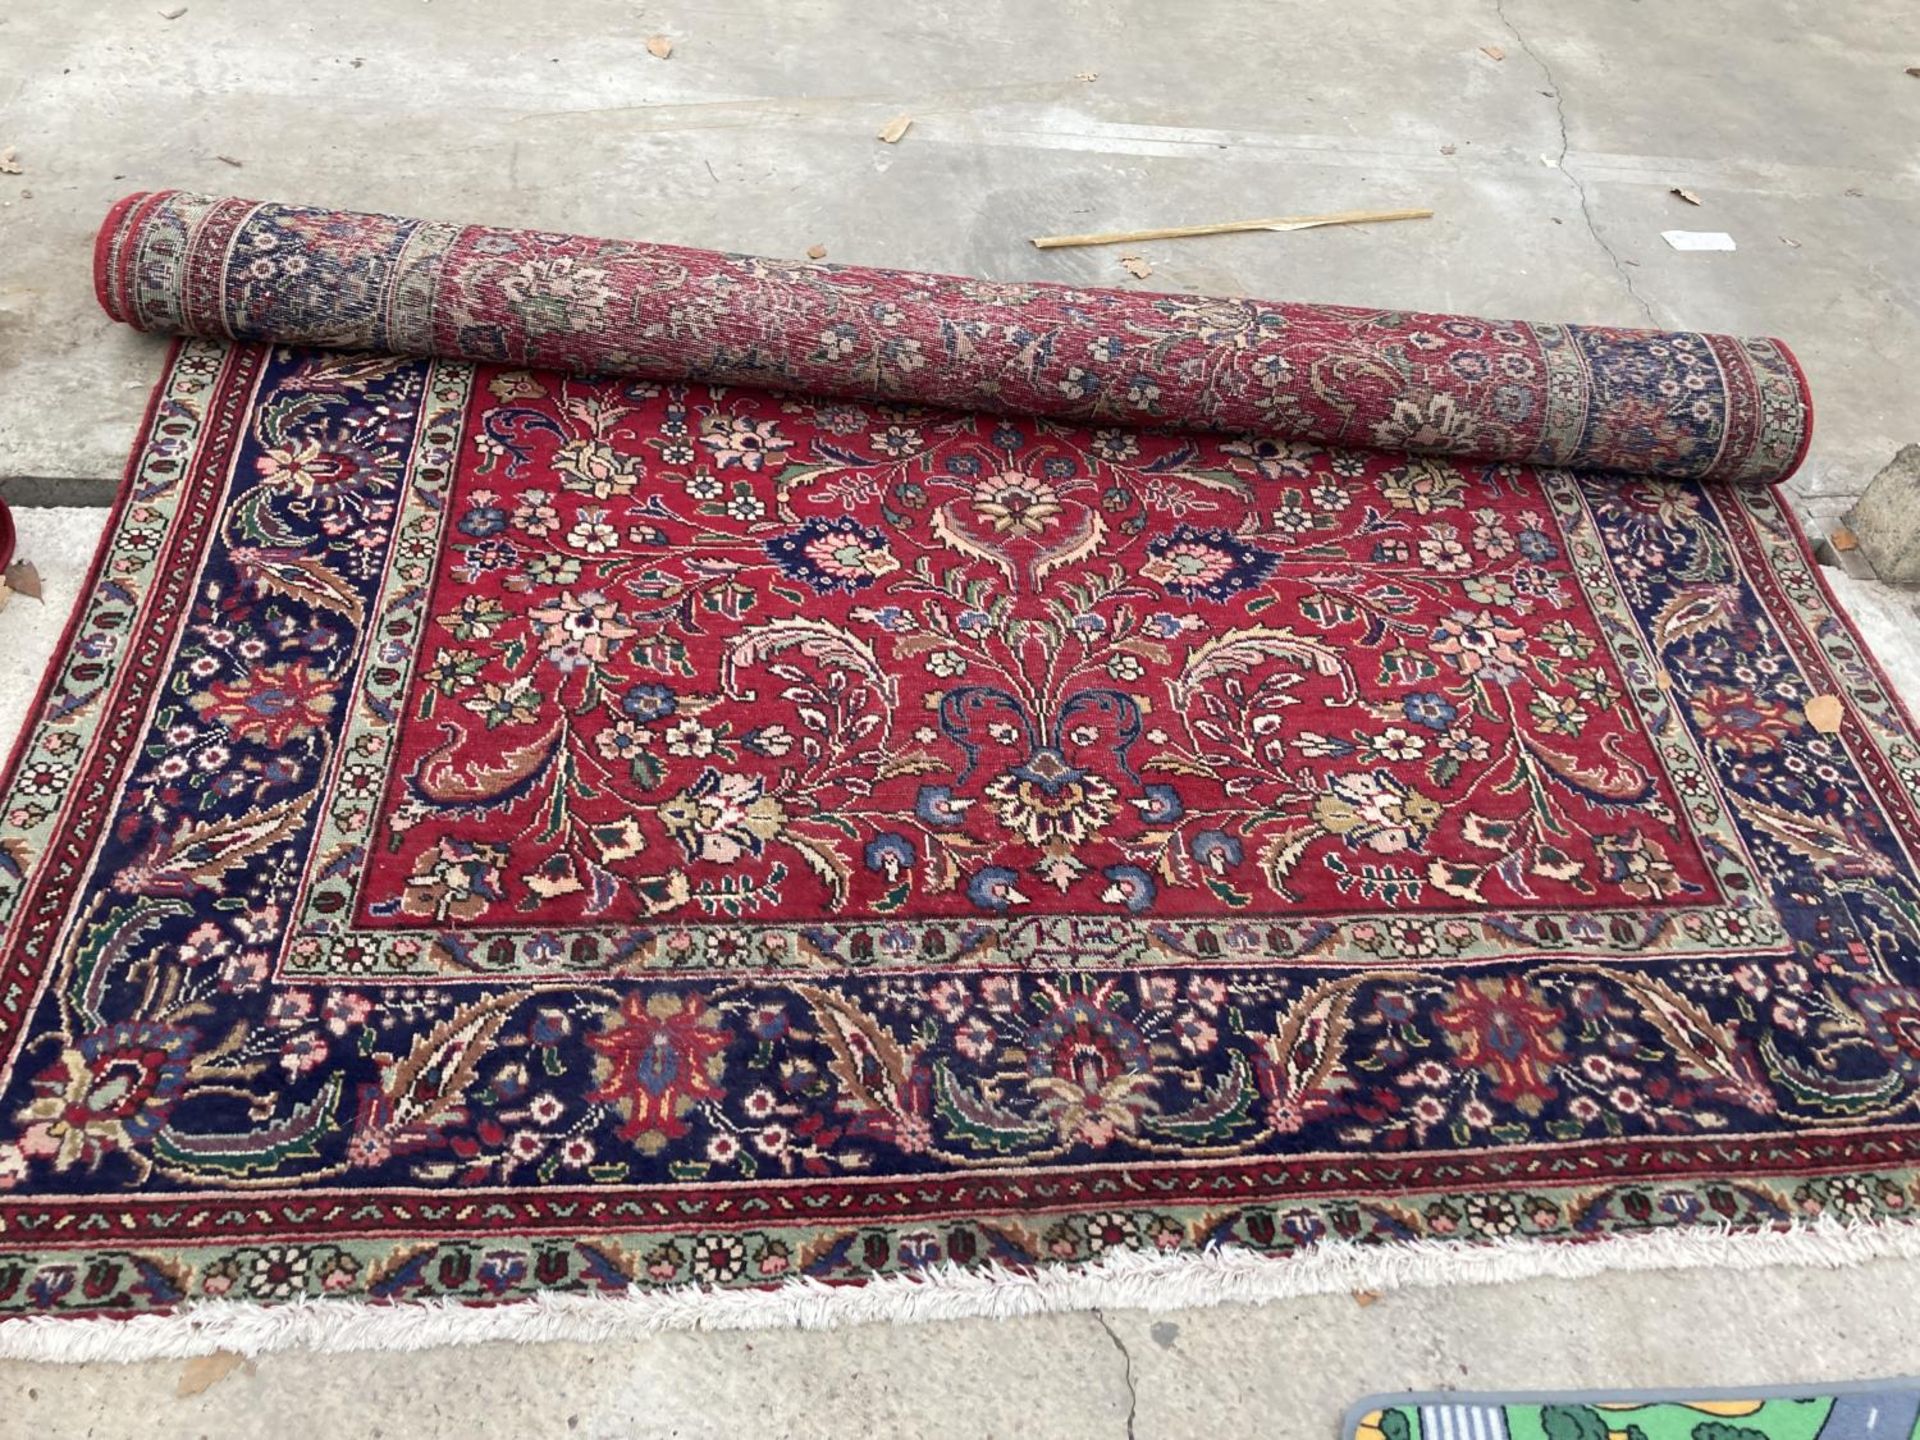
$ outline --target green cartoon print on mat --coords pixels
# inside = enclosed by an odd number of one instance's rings
[[[1801,1397],[1767,1396],[1705,1400],[1568,1400],[1556,1403],[1428,1400],[1371,1410],[1359,1416],[1345,1440],[1870,1440],[1913,1440],[1920,1390],[1893,1388]]]

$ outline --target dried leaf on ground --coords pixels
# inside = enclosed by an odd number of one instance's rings
[[[671,38],[663,34],[656,34],[648,38],[645,42],[645,47],[650,54],[656,58],[664,60],[670,57],[673,51],[673,42]]]
[[[1353,1298],[1356,1304],[1364,1308],[1376,1303],[1381,1297],[1380,1292],[1367,1290],[1353,1292]]]
[[[225,154],[216,154],[214,158],[222,163],[235,168],[242,168],[244,163],[241,159]]]
[[[1669,189],[1672,195],[1691,205],[1699,206],[1704,203],[1697,194],[1683,187],[1676,186]]]
[[[43,591],[41,578],[36,566],[31,561],[17,560],[7,567],[1,582],[11,591],[35,599],[41,599]]]
[[[816,243],[808,247],[805,253],[808,258],[816,260],[823,259],[827,254],[827,247],[823,244]]]
[[[1831,532],[1829,539],[1834,549],[1838,551],[1850,551],[1856,549],[1858,545],[1858,539],[1849,527],[1843,526],[1838,526]]]
[[[879,140],[888,144],[897,144],[913,124],[912,116],[902,114],[890,119],[876,135]]]
[[[1782,243],[1792,248],[1802,248],[1801,243],[1783,235],[1779,237]]]
[[[0,174],[18,175],[23,173],[23,168],[16,155],[16,151],[12,146],[0,151]]]
[[[1451,156],[1458,152],[1456,144],[1448,143],[1439,147],[1439,151],[1443,155]]]
[[[1503,48],[1497,45],[1480,46],[1481,52],[1494,61],[1504,61],[1505,52]]]
[[[212,1354],[190,1358],[184,1364],[176,1388],[176,1397],[185,1398],[201,1394],[228,1375],[243,1362],[243,1357],[235,1352],[217,1351]]]
[[[1153,273],[1150,263],[1143,257],[1136,255],[1124,255],[1119,258],[1119,262],[1133,277],[1142,279],[1150,277]]]
[[[1910,76],[1920,79],[1920,65],[1906,67],[1905,73]]]
[[[1840,731],[1843,713],[1842,703],[1835,694],[1821,694],[1810,699],[1805,706],[1805,712],[1808,722],[1817,731],[1823,734],[1833,734]]]
[[[1088,70],[1076,73],[1073,78],[1078,81],[1085,83],[1091,83],[1098,79],[1098,72]]]

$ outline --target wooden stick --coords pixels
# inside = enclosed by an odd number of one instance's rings
[[[1283,217],[1131,231],[1032,237],[1031,242],[1036,248],[1045,249],[1138,242],[1253,231],[1288,231],[1327,226],[1424,219],[1435,214],[1431,209],[1405,209],[1388,211],[1347,211],[1313,216]]]

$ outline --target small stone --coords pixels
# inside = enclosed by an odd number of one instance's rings
[[[1920,582],[1920,444],[1907,444],[1874,477],[1843,520],[1855,541],[1858,554],[1868,562],[1876,576],[1887,583],[1904,585]]]

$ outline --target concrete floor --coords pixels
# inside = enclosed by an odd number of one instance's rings
[[[984,274],[1780,334],[1802,355],[1821,409],[1814,449],[1794,497],[1816,525],[1838,512],[1915,428],[1911,378],[1920,363],[1920,79],[1920,9],[1907,0],[1643,0],[1320,3],[1292,0],[878,6],[858,0],[579,0],[513,7],[447,0],[311,0],[297,7],[172,0],[12,0],[0,9],[0,151],[13,147],[22,173],[0,176],[0,491],[19,504],[96,504],[111,491],[158,363],[158,344],[106,322],[89,293],[89,236],[108,203],[127,189],[170,185],[792,255],[821,242],[833,259]],[[1344,1297],[1155,1317],[1122,1313],[807,1334],[678,1335],[616,1345],[265,1359],[192,1398],[174,1397],[182,1366],[0,1366],[0,1437],[359,1435],[1249,1435],[1329,1438],[1343,1405],[1366,1391],[1410,1387],[1724,1384],[1920,1372],[1912,1321],[1920,1266],[1887,1262],[1852,1271],[1640,1276],[1390,1295],[1365,1308]],[[0,746],[10,743],[99,528],[97,512],[26,510],[21,548],[46,574],[46,604],[17,599],[0,617]],[[1034,252],[1030,234],[1351,208],[1432,205],[1428,223],[1140,246],[1155,274],[1130,281],[1113,250]],[[1842,580],[1844,596],[1912,699],[1920,699],[1920,618],[1909,595]],[[1659,238],[1669,228],[1730,231],[1736,253],[1680,254]],[[903,111],[916,125],[897,147],[872,132]],[[670,61],[644,52],[656,32],[676,40]]]

